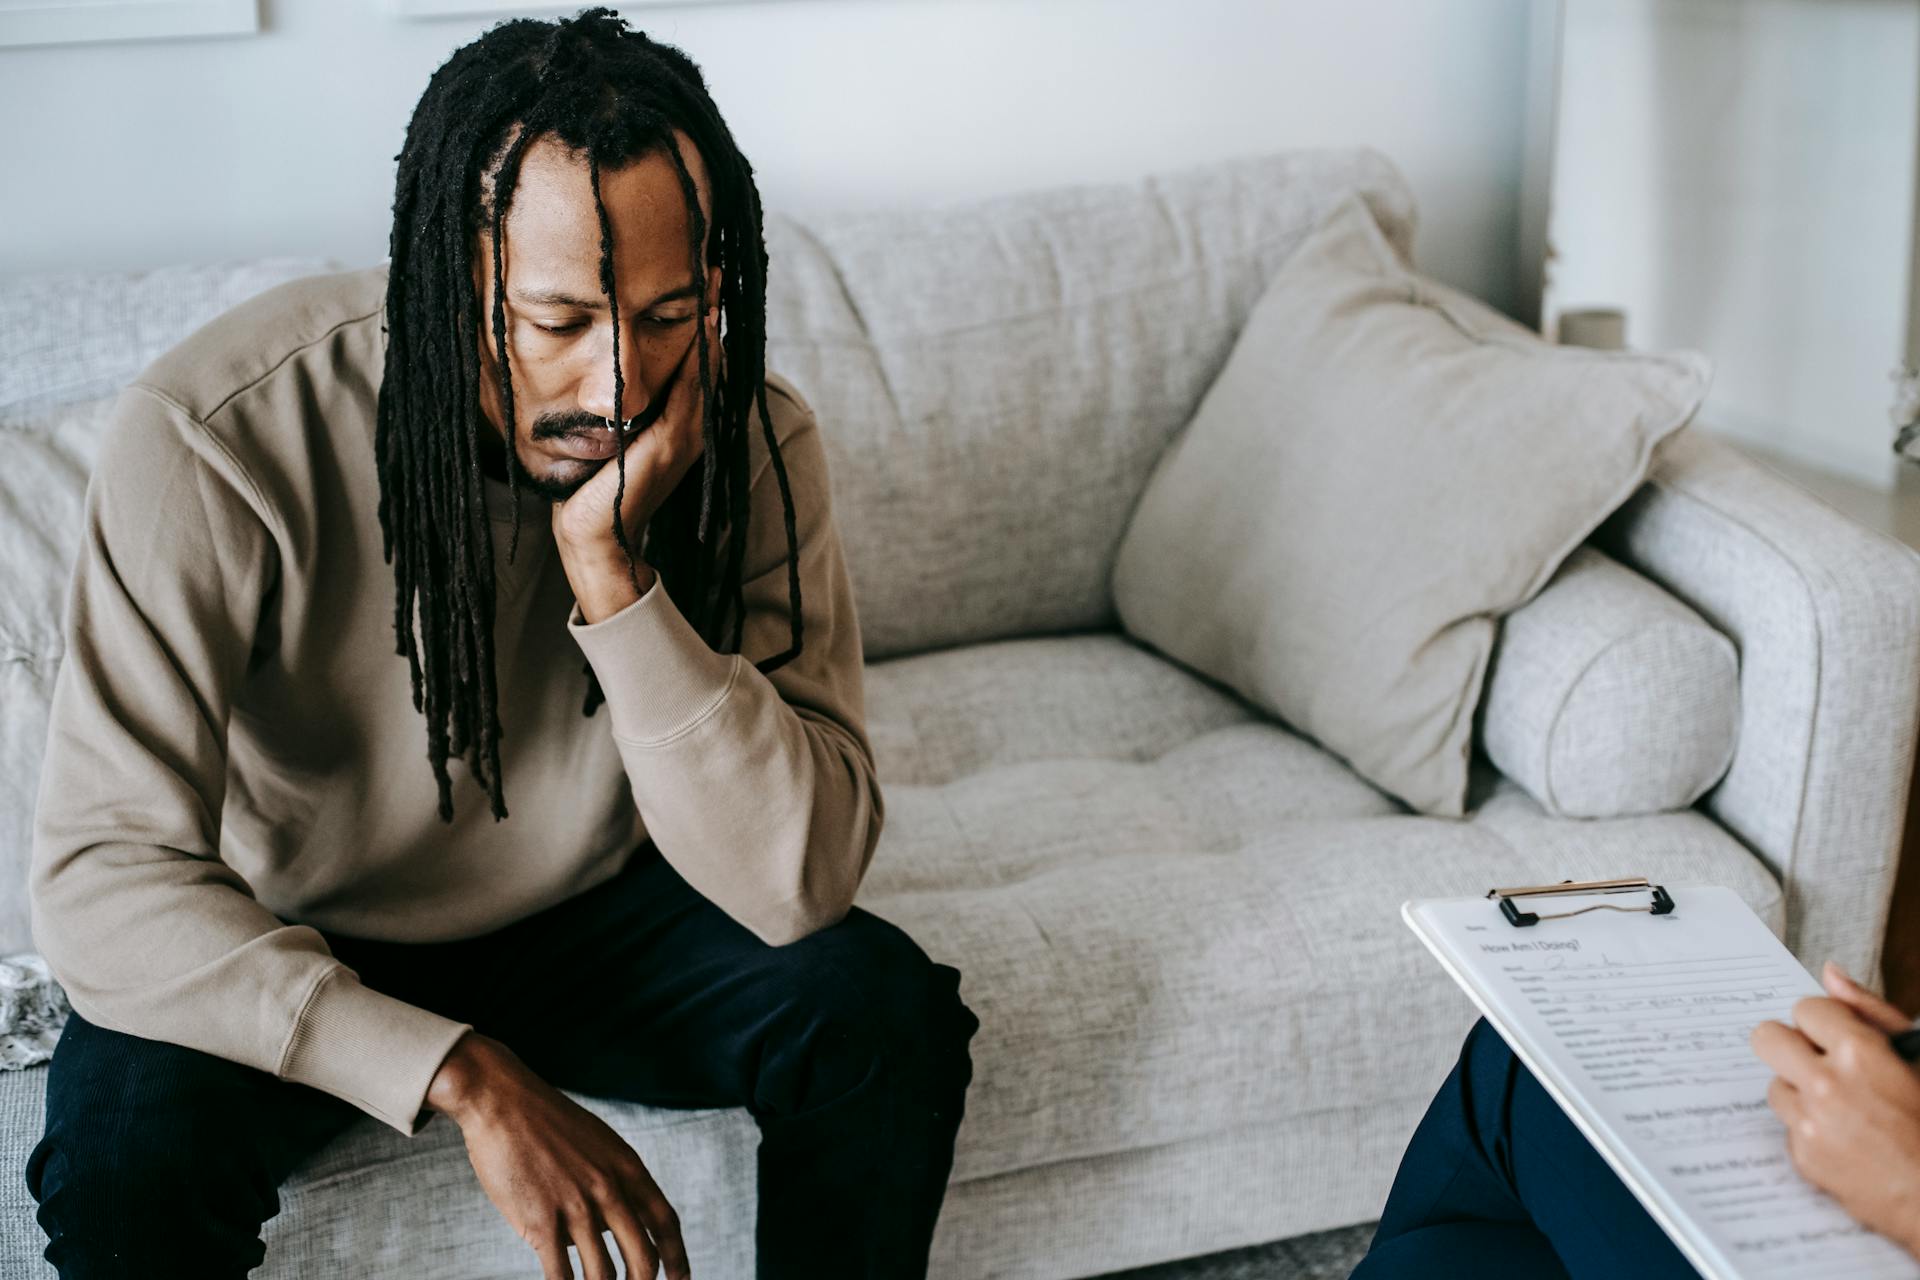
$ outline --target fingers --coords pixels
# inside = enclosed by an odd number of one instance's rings
[[[1896,1007],[1886,1000],[1863,987],[1834,962],[1828,961],[1823,968],[1822,976],[1823,984],[1831,996],[1849,1006],[1864,1020],[1878,1029],[1891,1034],[1912,1029],[1913,1022]]]
[[[1809,1081],[1820,1069],[1820,1051],[1801,1031],[1778,1022],[1769,1020],[1761,1022],[1750,1035],[1750,1044],[1755,1054],[1779,1076],[1797,1087]]]
[[[1804,1115],[1804,1101],[1798,1089],[1780,1077],[1776,1077],[1769,1084],[1767,1099],[1769,1106],[1790,1130],[1796,1130]]]
[[[623,514],[630,526],[640,524],[686,469],[683,462],[699,452],[703,436],[700,410],[698,340],[697,334],[677,362],[658,418],[647,429],[638,433],[625,447],[629,482]]]
[[[555,536],[566,542],[598,550],[623,530],[630,546],[704,450],[697,334],[680,356],[656,418],[622,445],[619,456],[603,462],[590,479],[554,510]],[[718,322],[710,316],[708,329],[709,355],[719,348],[712,331]],[[710,373],[709,386],[716,385]]]
[[[627,1280],[652,1280],[658,1269],[658,1256],[639,1220],[624,1199],[616,1198],[603,1209],[625,1263]]]
[[[643,1165],[633,1180],[630,1200],[647,1226],[668,1280],[690,1280],[690,1269],[677,1214]]]
[[[680,439],[675,442],[675,454],[698,452],[704,434],[701,407],[700,335],[696,333],[682,359],[682,368],[671,393],[677,402],[670,410],[667,425]],[[717,334],[717,313],[709,312],[705,335],[708,352],[707,384],[709,398],[718,383],[720,346]]]
[[[569,1221],[569,1232],[573,1248],[580,1254],[582,1280],[620,1280],[608,1253],[602,1235],[602,1228],[597,1216],[589,1212]],[[647,1274],[630,1269],[629,1276]]]
[[[1879,1039],[1884,1046],[1885,1036],[1862,1018],[1849,1004],[1827,997],[1804,997],[1793,1006],[1793,1020],[1809,1040],[1823,1052],[1832,1053],[1849,1040]]]
[[[680,358],[660,417],[646,430],[638,433],[625,449],[628,483],[622,499],[620,519],[635,538],[663,501],[675,489],[704,450],[704,431],[701,408],[698,334]]]
[[[690,1266],[677,1215],[663,1198],[660,1202],[660,1212],[650,1219],[654,1240],[665,1268],[666,1280],[691,1280]]]
[[[541,1262],[543,1280],[573,1280],[572,1269],[568,1257],[567,1237],[556,1227],[541,1233],[526,1233],[525,1237]]]

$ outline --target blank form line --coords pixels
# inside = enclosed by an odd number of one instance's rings
[[[1752,979],[1724,978],[1715,977],[1691,982],[1686,982],[1657,978],[1636,979],[1628,982],[1606,984],[1607,991],[1638,991],[1642,990],[1661,991],[1723,987],[1728,990],[1748,990],[1754,987]],[[1567,993],[1591,985],[1582,983],[1541,983],[1555,994]]]
[[[1620,1015],[1595,1019],[1584,1025],[1591,1026],[1672,1022],[1685,1021],[1706,1028],[1729,1028],[1743,1025],[1744,1019],[1725,1019],[1715,1022],[1705,1021],[1692,1011],[1659,1015]]]

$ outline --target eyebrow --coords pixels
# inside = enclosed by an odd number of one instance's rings
[[[588,299],[578,297],[561,289],[544,288],[520,289],[509,288],[508,296],[517,302],[539,305],[561,306],[590,311],[604,309],[604,295]],[[666,302],[696,296],[698,291],[691,282],[666,291],[648,302],[640,309],[647,310]]]

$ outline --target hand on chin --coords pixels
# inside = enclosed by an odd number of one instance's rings
[[[656,510],[700,456],[704,447],[698,387],[698,355],[690,345],[680,364],[660,416],[650,425],[634,433],[622,453],[592,465],[597,469],[569,498],[553,505],[553,530],[560,547],[602,554],[620,554],[612,519],[617,491],[628,547],[637,551],[641,532]],[[716,335],[717,317],[708,322],[710,359],[716,371],[723,366],[723,354]],[[620,492],[624,460],[624,492]]]

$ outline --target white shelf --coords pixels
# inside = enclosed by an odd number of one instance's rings
[[[258,0],[0,0],[0,46],[13,46],[256,33],[259,29]]]
[[[402,18],[426,18],[577,10],[585,6],[585,0],[549,3],[528,3],[524,0],[384,0],[390,12]],[[616,8],[625,9],[641,7],[669,7],[681,5],[735,3],[739,0],[625,0]]]

